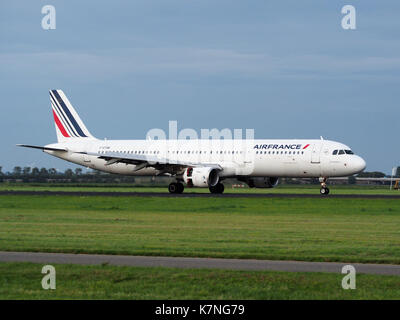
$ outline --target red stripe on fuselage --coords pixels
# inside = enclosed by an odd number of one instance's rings
[[[305,149],[311,144],[307,144],[305,147],[302,148]]]
[[[56,124],[59,129],[64,137],[70,137],[61,123],[59,119],[55,113],[53,109],[52,112],[53,110],[53,116]]]

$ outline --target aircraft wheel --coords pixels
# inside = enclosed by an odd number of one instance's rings
[[[222,194],[224,191],[224,185],[222,183],[218,183],[214,186],[210,186],[209,189],[211,193],[216,194]]]
[[[184,187],[182,183],[170,183],[168,187],[168,191],[173,194],[180,194],[184,191]]]
[[[320,194],[323,195],[328,195],[329,193],[329,188],[325,187],[322,187],[320,190]]]
[[[173,194],[177,193],[178,186],[177,183],[170,183],[168,187],[168,191]]]
[[[184,189],[184,185],[182,183],[178,182],[177,184],[176,182],[177,188],[177,192],[175,192],[180,194],[183,193]]]

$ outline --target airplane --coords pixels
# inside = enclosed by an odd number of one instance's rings
[[[179,194],[184,191],[184,184],[188,187],[204,187],[214,194],[222,194],[224,190],[223,181],[228,178],[235,178],[253,188],[272,188],[277,186],[280,177],[319,178],[321,195],[328,195],[327,178],[349,176],[363,171],[367,163],[352,151],[350,147],[338,142],[321,139],[284,139],[271,140],[249,139],[200,139],[184,140],[180,139],[150,140],[99,140],[91,134],[62,90],[50,90],[50,99],[57,136],[57,143],[40,146],[21,144],[17,146],[39,149],[46,153],[70,162],[100,171],[125,175],[142,176],[173,176],[176,181],[169,184],[168,189],[170,193]]]

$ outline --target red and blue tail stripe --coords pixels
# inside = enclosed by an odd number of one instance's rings
[[[64,137],[81,137],[83,138],[87,136],[83,131],[79,125],[75,118],[62,98],[59,93],[55,90],[51,90],[50,93],[51,102],[53,109],[53,114],[55,122],[58,128]]]
[[[70,137],[70,136],[61,122],[58,117],[53,108],[53,116],[56,124],[58,128],[64,137]]]

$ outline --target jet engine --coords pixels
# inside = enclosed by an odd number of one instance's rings
[[[273,188],[277,186],[279,181],[279,178],[275,177],[254,177],[250,178],[246,178],[245,180],[241,180],[247,183],[250,188]]]
[[[194,168],[190,167],[184,170],[183,179],[185,183],[186,183],[188,187],[212,187],[216,185],[219,181],[218,169],[208,167],[204,167]]]

